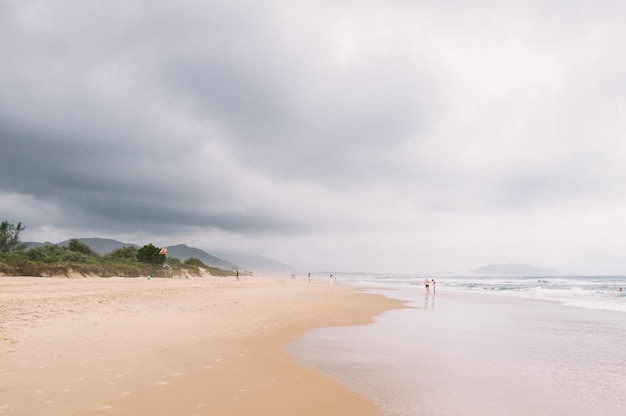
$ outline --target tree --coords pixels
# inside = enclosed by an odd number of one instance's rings
[[[159,255],[161,248],[156,247],[151,243],[140,248],[137,252],[137,260],[142,263],[147,264],[154,266],[162,265],[165,260],[165,255]]]
[[[25,228],[20,222],[16,225],[12,224],[5,220],[0,225],[0,253],[6,253],[6,252],[23,250],[26,245],[20,242],[20,234]]]
[[[77,239],[71,239],[69,243],[67,248],[71,251],[83,254],[90,256],[96,256],[97,254],[96,252],[91,249],[88,245],[82,242]]]
[[[135,247],[129,247],[125,246],[116,249],[105,255],[106,258],[113,259],[119,259],[136,260],[138,251]]]

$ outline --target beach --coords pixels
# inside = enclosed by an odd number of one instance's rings
[[[245,277],[238,281],[231,278],[197,277],[188,279],[106,278],[89,277],[67,278],[0,277],[0,415],[81,415],[96,414],[135,415],[140,414],[163,415],[353,415],[363,416],[380,414],[380,409],[371,399],[348,388],[335,378],[304,366],[285,350],[288,345],[312,328],[366,325],[385,310],[404,307],[403,301],[365,292],[361,289],[315,280],[310,284],[304,279]]]
[[[622,415],[626,404],[626,319],[620,310],[585,309],[554,301],[451,290],[454,282],[442,282],[435,293],[420,286],[350,286],[345,278],[332,285],[325,279],[260,278],[244,276],[239,282],[232,278],[196,277],[188,279],[0,277],[0,415],[137,415],[305,415],[411,416],[420,415],[465,416]],[[612,309],[622,299],[617,297],[608,304]]]

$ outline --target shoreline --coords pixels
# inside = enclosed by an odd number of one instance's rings
[[[405,307],[403,301],[365,292],[363,288],[302,279],[242,277],[241,282],[228,278],[195,277],[190,279],[100,278],[72,278],[0,277],[0,376],[3,380],[0,390],[0,415],[46,414],[51,415],[90,414],[216,415],[379,415],[379,410],[371,400],[344,387],[339,381],[304,366],[287,352],[286,346],[313,328],[367,325],[378,315],[388,310]]]

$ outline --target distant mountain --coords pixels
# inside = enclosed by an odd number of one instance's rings
[[[183,262],[192,257],[200,260],[208,266],[215,267],[226,270],[237,268],[237,265],[209,254],[203,250],[182,244],[170,246],[167,247],[167,255],[178,259]]]
[[[215,252],[215,254],[224,259],[237,264],[241,269],[256,272],[264,272],[269,273],[273,272],[280,273],[292,273],[296,271],[293,267],[275,260],[259,255],[235,252]]]
[[[167,246],[167,255],[176,258],[183,262],[188,259],[193,257],[198,259],[208,266],[228,270],[235,268],[256,272],[286,272],[291,273],[295,272],[295,268],[272,259],[259,255],[250,254],[235,252],[224,252],[216,253],[218,257],[214,256],[199,248],[190,247],[184,244]],[[101,256],[123,247],[131,247],[140,248],[139,244],[125,243],[117,240],[105,238],[77,238],[77,240],[85,244]],[[27,249],[30,249],[51,243],[27,242]],[[67,246],[71,240],[66,240],[56,244],[62,246]]]
[[[508,264],[502,264],[488,265],[480,268],[473,271],[473,273],[497,276],[516,276],[520,277],[529,276],[557,276],[563,274],[555,269],[534,266],[526,264],[510,263]]]
[[[46,245],[53,245],[53,243],[47,242],[43,243],[37,242],[24,242],[24,243],[26,246],[26,251],[27,251],[31,249],[39,247]]]
[[[77,238],[76,240],[80,241],[88,246],[94,251],[100,255],[103,255],[111,252],[119,248],[125,247],[129,247],[140,248],[138,245],[130,243],[124,243],[120,241],[112,239],[102,238]],[[70,240],[66,240],[62,242],[56,244],[65,247],[69,245]]]
[[[178,259],[183,262],[191,257],[199,259],[208,266],[227,270],[237,267],[236,265],[213,256],[200,249],[191,247],[182,244],[167,247],[167,255]],[[140,248],[140,246],[132,243],[125,243],[117,240],[104,238],[77,238],[77,240],[87,245],[98,254],[103,255],[122,247],[129,247]],[[67,246],[71,240],[66,240],[57,244],[61,246]]]

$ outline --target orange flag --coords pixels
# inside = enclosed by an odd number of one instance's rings
[[[167,247],[164,247],[160,250],[159,255],[166,255],[167,251]]]

